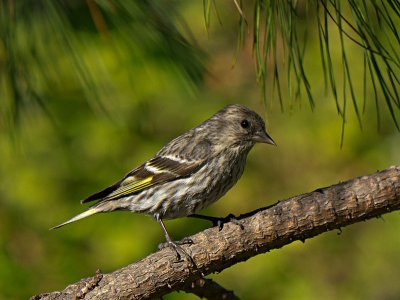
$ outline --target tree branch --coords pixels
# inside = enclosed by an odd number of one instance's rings
[[[188,285],[203,277],[202,273],[206,275],[215,272],[219,272],[232,265],[261,253],[276,249],[297,240],[303,241],[327,231],[341,228],[350,224],[373,218],[392,211],[400,209],[400,166],[396,166],[371,175],[361,177],[281,201],[269,207],[259,209],[238,217],[245,229],[228,222],[220,232],[216,226],[205,230],[190,237],[194,244],[181,246],[193,257],[196,266],[191,265],[187,260],[178,262],[174,252],[166,248],[150,255],[139,261],[108,274],[97,273],[94,277],[87,278],[66,287],[63,291],[37,295],[30,299],[37,299],[138,299],[159,297],[172,291],[181,290],[188,291]]]

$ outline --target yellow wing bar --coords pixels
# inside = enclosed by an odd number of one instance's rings
[[[129,195],[142,190],[153,185],[152,181],[154,176],[150,176],[139,180],[133,176],[134,177],[129,177],[122,182],[121,186],[113,192],[103,199],[106,200],[111,200]]]

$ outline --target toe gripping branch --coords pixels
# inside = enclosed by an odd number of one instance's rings
[[[231,222],[237,225],[243,230],[244,228],[240,221],[235,215],[231,214],[225,217],[215,217],[202,215],[196,214],[191,214],[193,215],[189,215],[188,217],[206,220],[212,222],[213,226],[218,226],[219,230],[221,231],[223,228],[224,224]]]
[[[193,242],[190,238],[185,238],[178,242],[173,240],[168,233],[164,224],[164,223],[158,214],[155,217],[157,221],[160,225],[161,227],[166,240],[166,242],[158,245],[158,249],[160,250],[164,248],[168,247],[176,253],[176,257],[178,262],[182,261],[182,257],[181,254],[187,258],[192,265],[196,267],[196,265],[193,259],[181,246],[181,245],[188,244],[190,245],[194,243]]]

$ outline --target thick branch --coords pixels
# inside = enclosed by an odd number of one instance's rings
[[[232,223],[225,224],[223,230],[219,231],[217,227],[210,228],[190,237],[195,244],[182,246],[193,258],[197,266],[193,266],[187,261],[177,262],[175,253],[167,248],[150,255],[140,261],[115,271],[113,273],[95,276],[70,285],[61,292],[56,292],[34,296],[33,299],[140,299],[152,297],[159,297],[175,290],[187,290],[187,285],[202,277],[201,273],[208,274],[222,270],[238,262],[246,260],[255,255],[284,246],[296,240],[305,240],[327,231],[340,228],[350,224],[373,218],[392,211],[400,209],[400,165],[371,175],[358,178],[279,202],[269,207],[260,209],[239,217],[244,229]]]

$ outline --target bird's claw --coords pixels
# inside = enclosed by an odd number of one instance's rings
[[[231,214],[225,217],[216,217],[200,215],[196,214],[193,214],[188,216],[188,217],[201,219],[206,220],[212,222],[213,226],[217,226],[219,229],[220,232],[222,230],[225,223],[231,222],[237,225],[243,230],[244,230],[244,227],[235,215]]]
[[[181,254],[186,257],[193,266],[197,266],[196,265],[193,259],[180,245],[190,245],[194,243],[192,239],[188,238],[185,238],[181,240],[176,242],[171,240],[164,243],[160,243],[158,246],[159,251],[160,250],[165,248],[168,247],[172,250],[175,251],[176,255],[177,262],[179,262],[183,261],[182,258]]]
[[[213,218],[209,220],[212,222],[213,226],[217,226],[219,229],[219,231],[221,231],[226,223],[231,222],[237,225],[242,229],[240,230],[244,230],[244,227],[234,214],[229,214],[228,216],[224,217],[219,217],[221,218],[215,217],[211,217]]]
[[[167,247],[173,247],[177,246],[178,247],[181,245],[190,245],[194,244],[193,240],[189,238],[186,237],[179,241],[169,241],[162,243],[159,244],[157,248],[159,249],[157,250],[161,250]]]
[[[228,216],[219,218],[216,217],[213,221],[212,219],[213,226],[217,226],[219,229],[219,231],[221,231],[226,223],[231,222],[237,225],[238,225],[243,231],[244,227],[239,221],[234,214],[229,214]]]

